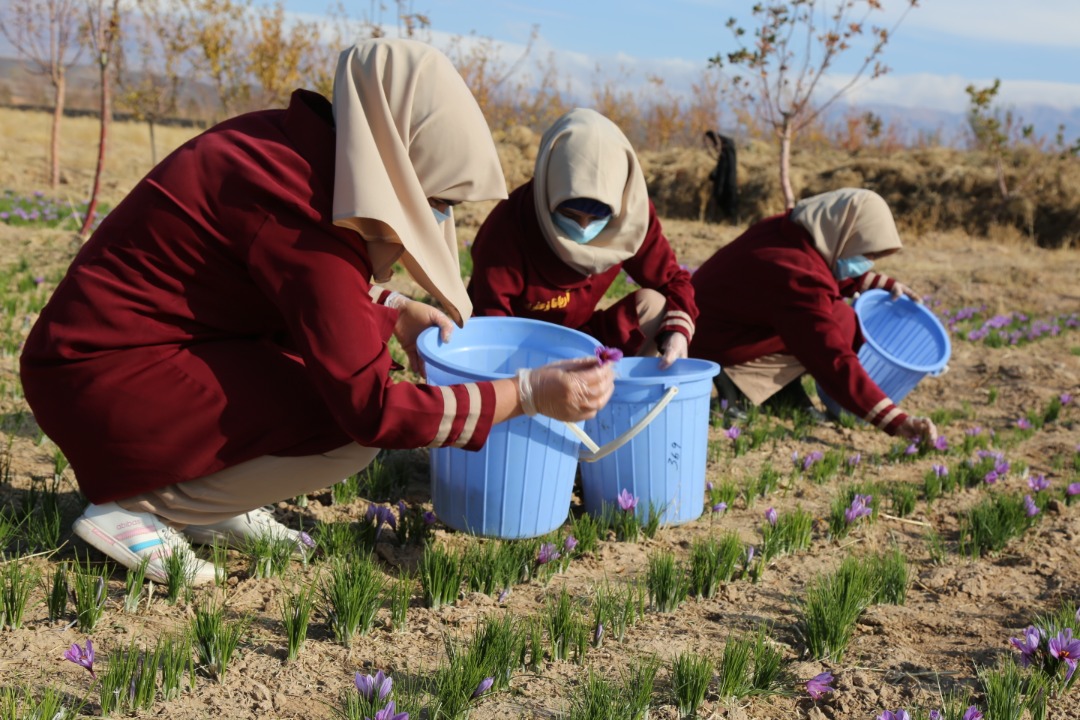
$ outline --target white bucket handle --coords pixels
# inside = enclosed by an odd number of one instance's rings
[[[587,434],[584,430],[571,423],[566,423],[589,449],[589,454],[583,451],[579,459],[584,462],[595,462],[617,450],[630,441],[655,419],[678,393],[678,385],[670,387],[652,409],[633,426],[620,436],[600,448]]]
[[[939,377],[945,375],[950,369],[948,364],[944,364],[939,370],[930,373],[930,377]]]

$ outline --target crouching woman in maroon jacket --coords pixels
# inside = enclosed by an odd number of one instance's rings
[[[193,557],[187,540],[236,544],[269,534],[303,544],[311,539],[281,524],[261,506],[332,485],[369,464],[381,448],[482,447],[493,424],[527,412],[573,421],[593,416],[612,394],[614,377],[595,358],[525,371],[517,378],[439,387],[395,381],[387,341],[396,336],[416,369],[415,342],[421,330],[438,325],[445,339],[472,311],[459,268],[452,204],[505,197],[505,182],[484,117],[462,78],[446,57],[423,42],[383,39],[358,44],[340,55],[332,104],[318,94],[297,90],[287,109],[251,113],[223,122],[182,146],[151,171],[109,215],[79,253],[30,333],[21,358],[21,374],[27,400],[41,428],[64,452],[90,505],[74,525],[76,535],[129,568],[147,560],[149,577],[162,582],[166,558],[180,553],[196,583],[214,579],[214,567]],[[442,311],[380,288],[397,261],[442,305]]]
[[[808,372],[839,405],[887,433],[910,438],[936,439],[936,429],[929,419],[909,416],[893,403],[865,372],[856,355],[862,341],[855,312],[846,299],[874,287],[889,290],[898,298],[902,293],[916,299],[910,288],[870,269],[875,260],[901,250],[901,242],[890,209],[878,194],[862,189],[843,189],[804,199],[789,212],[760,221],[715,254],[692,277],[700,312],[698,331],[690,349],[691,356],[713,360],[723,367],[717,385],[727,400],[762,404],[778,395],[799,396],[808,403],[798,380]]]
[[[542,137],[533,179],[518,188],[494,209],[480,229],[472,247],[473,274],[468,288],[475,314],[534,318],[580,330],[628,354],[662,355],[661,368],[669,367],[677,358],[685,358],[697,315],[689,273],[679,266],[648,197],[644,177],[631,144],[615,124],[592,109],[574,109],[555,122]],[[622,269],[641,287],[610,307],[596,309]]]

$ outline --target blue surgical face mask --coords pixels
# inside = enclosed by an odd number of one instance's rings
[[[584,227],[579,226],[578,222],[558,212],[554,212],[550,215],[553,221],[570,239],[579,244],[586,244],[592,241],[606,226],[610,220],[610,216],[598,219],[591,222]]]
[[[441,224],[451,218],[451,212],[448,207],[448,209],[445,213],[434,207],[431,208],[437,224]]]
[[[874,262],[863,256],[859,255],[851,257],[838,259],[834,271],[834,277],[839,280],[849,279],[861,276],[870,270],[873,266]]]

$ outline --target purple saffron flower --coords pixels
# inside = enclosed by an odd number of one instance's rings
[[[828,693],[834,692],[834,688],[830,687],[830,683],[834,681],[834,677],[830,672],[826,671],[817,675],[806,682],[806,691],[815,702]]]
[[[973,706],[969,706],[962,717],[962,720],[983,720],[983,714],[978,710],[977,706],[971,705]]]
[[[985,484],[995,484],[999,478],[998,473],[994,470],[992,470],[986,474],[983,479]]]
[[[1069,496],[1074,496],[1080,494],[1080,482],[1069,484],[1066,489],[1066,494]]]
[[[1015,423],[1016,427],[1021,430],[1028,430],[1032,428],[1031,422],[1025,417],[1020,417]]]
[[[497,600],[500,604],[504,603],[511,593],[511,587],[505,587],[498,596]]]
[[[620,361],[623,357],[623,352],[616,348],[601,346],[595,349],[595,355],[599,361],[599,365],[603,366],[611,363]]]
[[[1059,395],[1059,399],[1062,405],[1068,405],[1072,401],[1073,397],[1070,393],[1064,392]]]
[[[741,434],[741,429],[737,426],[733,426],[724,431],[727,438],[733,441],[737,440]]]
[[[1023,638],[1010,638],[1010,643],[1021,652],[1020,662],[1023,667],[1029,666],[1034,659],[1034,655],[1038,651],[1042,637],[1042,632],[1033,626],[1028,626],[1023,633]]]
[[[823,459],[824,456],[822,452],[818,451],[813,451],[803,460],[802,469],[805,471],[809,470],[814,464]]]
[[[377,712],[372,720],[409,720],[409,716],[407,712],[396,713],[395,701],[389,701],[386,706]]]
[[[563,548],[564,552],[568,554],[574,550],[578,543],[578,541],[573,535],[569,535],[564,539]]]
[[[726,413],[729,407],[729,401],[726,399],[720,399],[720,408],[722,413]]]
[[[621,509],[628,512],[636,509],[638,502],[638,498],[632,495],[628,490],[624,488],[617,497],[618,504]]]
[[[301,531],[298,536],[297,541],[297,545],[303,548],[312,549],[317,545],[308,533]]]
[[[866,495],[856,494],[851,503],[850,507],[845,510],[844,516],[847,524],[854,523],[859,517],[871,515],[873,511],[870,505],[873,499],[873,495]]]
[[[894,711],[884,710],[875,720],[910,720],[910,715],[905,709],[898,709]]]
[[[948,476],[949,472],[947,466],[940,464],[932,464],[932,470],[938,478],[942,478]]]
[[[965,431],[965,434],[969,436],[979,436],[982,432],[982,428],[979,426],[975,426],[970,428]]]
[[[1074,673],[1080,660],[1080,640],[1073,638],[1072,628],[1065,628],[1055,638],[1051,638],[1048,643],[1051,656],[1066,663],[1069,667],[1065,680],[1069,681]]]
[[[943,435],[939,435],[934,442],[934,448],[939,451],[943,452],[948,450],[949,446],[947,437]]]
[[[855,453],[857,454],[848,457],[846,462],[849,467],[854,468],[859,466],[861,462],[861,453]]]
[[[64,658],[74,663],[83,667],[90,673],[92,678],[96,678],[93,667],[95,657],[95,653],[92,645],[92,641],[88,638],[84,649],[75,642],[64,654]]]
[[[1080,622],[1080,608],[1079,606],[1075,614],[1076,619],[1079,624]]]
[[[559,558],[560,554],[553,543],[543,543],[540,548],[536,561],[538,565],[545,565]]]
[[[907,446],[904,451],[904,455],[907,456],[913,455],[918,453],[919,449],[919,445],[920,441],[916,440]]]
[[[434,524],[437,520],[436,514],[432,511],[426,511],[422,517],[425,524],[429,526]]]
[[[1039,514],[1040,510],[1033,500],[1030,495],[1024,495],[1024,502],[1026,515],[1030,518]]]
[[[711,508],[711,513],[717,513],[725,511],[728,507],[726,502],[721,501],[714,504]]]
[[[709,493],[710,492],[714,489],[714,485],[712,481],[707,481],[706,484],[706,489]]]
[[[593,643],[595,646],[599,646],[601,644],[604,632],[604,626],[602,622],[599,622],[594,630]]]
[[[378,505],[369,504],[365,517],[369,522],[373,521],[376,526],[376,536],[378,536],[379,532],[384,524],[396,531],[397,527],[397,520],[390,507]]]
[[[746,552],[745,564],[748,566],[751,564],[755,555],[756,551],[754,546],[748,546]]]
[[[473,692],[471,696],[472,699],[476,699],[488,691],[492,686],[494,682],[494,678],[489,676],[485,678],[481,681]]]
[[[773,507],[769,507],[769,508],[765,510],[764,516],[771,526],[775,527],[777,523],[778,517],[777,511]]]
[[[1047,490],[1051,483],[1046,479],[1044,475],[1041,474],[1035,475],[1028,478],[1028,487],[1035,492],[1039,492]]]
[[[392,680],[390,676],[384,674],[380,669],[375,676],[363,674],[356,672],[354,682],[359,693],[366,699],[373,702],[382,702],[390,692],[392,688]]]
[[[941,720],[942,716],[941,712],[935,709],[929,711],[928,716],[928,720]]]
[[[36,276],[32,279],[35,285],[40,285],[45,282],[45,278],[42,276]]]

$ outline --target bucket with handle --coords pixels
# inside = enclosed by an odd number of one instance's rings
[[[650,506],[658,513],[661,524],[676,525],[694,521],[703,511],[712,380],[721,370],[715,362],[698,359],[680,359],[665,371],[659,368],[659,358],[623,358],[618,362],[614,394],[606,406],[592,419],[586,421],[584,431],[599,447],[595,450],[583,450],[581,470],[584,508],[590,514],[601,514],[605,505],[614,505],[624,489],[639,499],[636,511],[640,518],[647,519]]]
[[[948,332],[930,310],[906,297],[893,300],[889,291],[874,289],[861,294],[855,301],[854,308],[865,341],[858,353],[859,360],[869,376],[893,402],[899,404],[926,375],[938,376],[947,371],[947,364],[951,354],[951,345]],[[818,386],[818,395],[829,411],[836,417],[844,410]]]
[[[539,415],[518,417],[494,426],[483,448],[475,452],[446,447],[432,449],[430,459],[431,489],[434,511],[442,522],[457,530],[485,536],[509,539],[542,536],[560,527],[568,515],[580,448],[580,426]],[[518,369],[538,367],[555,361],[593,355],[601,343],[586,334],[544,321],[509,317],[475,317],[454,332],[448,344],[440,341],[438,328],[428,328],[418,337],[417,350],[423,361],[428,382],[437,386],[514,377]]]

